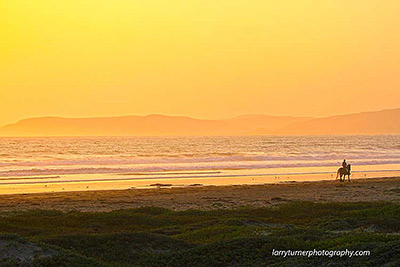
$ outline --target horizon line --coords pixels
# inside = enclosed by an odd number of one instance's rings
[[[363,111],[347,113],[327,115],[328,116],[304,116],[282,115],[275,115],[255,113],[251,114],[243,114],[230,117],[220,118],[201,118],[192,116],[184,115],[176,115],[156,113],[150,113],[146,115],[129,114],[125,115],[94,116],[90,117],[85,116],[79,117],[72,116],[70,117],[51,115],[36,116],[23,118],[11,123],[7,123],[0,126],[0,128],[10,125],[18,123],[25,120],[36,119],[52,118],[59,119],[92,119],[111,118],[134,117],[132,116],[141,117],[159,116],[168,117],[176,117],[193,119],[200,120],[210,120],[214,121],[235,119],[236,118],[248,116],[259,116],[276,117],[297,118],[320,119],[339,116],[343,116],[357,114],[377,112],[381,112],[386,111],[400,109],[400,107],[395,108],[389,108],[377,110],[369,111]]]

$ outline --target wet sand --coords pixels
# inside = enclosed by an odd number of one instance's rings
[[[388,201],[393,202],[400,202],[400,177],[384,177],[378,178],[359,179],[341,183],[337,180],[312,182],[302,182],[254,185],[218,186],[201,186],[174,188],[166,188],[114,190],[45,193],[5,195],[0,195],[0,211],[17,211],[37,209],[49,209],[67,211],[71,210],[88,211],[92,212],[134,208],[149,206],[163,207],[175,210],[200,209],[205,210],[223,208],[231,208],[243,206],[263,207],[293,201],[332,202]]]

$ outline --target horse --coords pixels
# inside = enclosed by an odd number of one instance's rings
[[[347,168],[342,167],[338,169],[336,179],[337,179],[340,174],[340,182],[345,181],[345,177],[347,174],[349,183],[350,182],[351,168],[351,164],[347,165]],[[342,179],[343,176],[343,181]]]

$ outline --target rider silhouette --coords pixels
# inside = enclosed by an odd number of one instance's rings
[[[347,163],[345,158],[342,163],[343,168],[347,169],[348,164]]]

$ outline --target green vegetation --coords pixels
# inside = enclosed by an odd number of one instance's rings
[[[247,207],[231,210],[200,211],[196,210],[178,211],[152,207],[96,213],[47,211],[42,210],[4,213],[0,214],[0,266],[20,266],[21,262],[25,265],[40,266],[230,266],[400,266],[400,205],[392,203],[338,203],[320,204],[305,202],[294,202],[268,208],[255,208]],[[271,255],[273,249],[278,250],[371,250],[371,256],[357,257],[275,257]],[[15,247],[28,246],[35,256],[21,260],[10,244]]]

